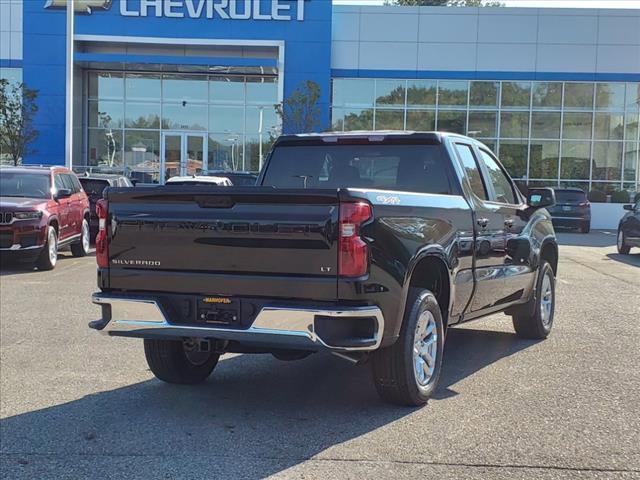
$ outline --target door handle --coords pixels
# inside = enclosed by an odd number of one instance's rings
[[[514,220],[512,219],[506,219],[504,223],[507,228],[512,228],[514,225]]]
[[[485,228],[488,226],[489,222],[490,221],[486,218],[478,218],[477,221],[478,226],[482,227],[480,228]]]

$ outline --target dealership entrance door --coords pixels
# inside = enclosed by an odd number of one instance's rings
[[[176,176],[188,176],[200,174],[207,171],[207,134],[177,131],[163,131],[161,141],[161,184],[170,178]]]

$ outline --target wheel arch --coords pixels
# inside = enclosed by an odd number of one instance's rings
[[[539,259],[539,266],[542,262],[542,260],[546,260],[550,264],[555,276],[558,272],[558,264],[559,260],[558,247],[557,242],[553,239],[546,239],[542,244],[540,248]]]

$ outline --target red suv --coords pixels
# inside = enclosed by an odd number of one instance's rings
[[[42,270],[50,270],[54,268],[57,261],[58,250],[69,245],[74,256],[85,256],[89,250],[89,200],[75,174],[64,167],[1,167],[0,172],[0,258],[16,257],[25,261],[35,261],[38,268]]]

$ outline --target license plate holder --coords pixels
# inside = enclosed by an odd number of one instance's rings
[[[241,316],[241,304],[239,300],[233,299],[226,297],[207,297],[199,300],[197,315],[198,322],[213,325],[236,325],[240,324]]]
[[[572,207],[570,206],[563,206],[563,211],[567,212],[572,210]]]

